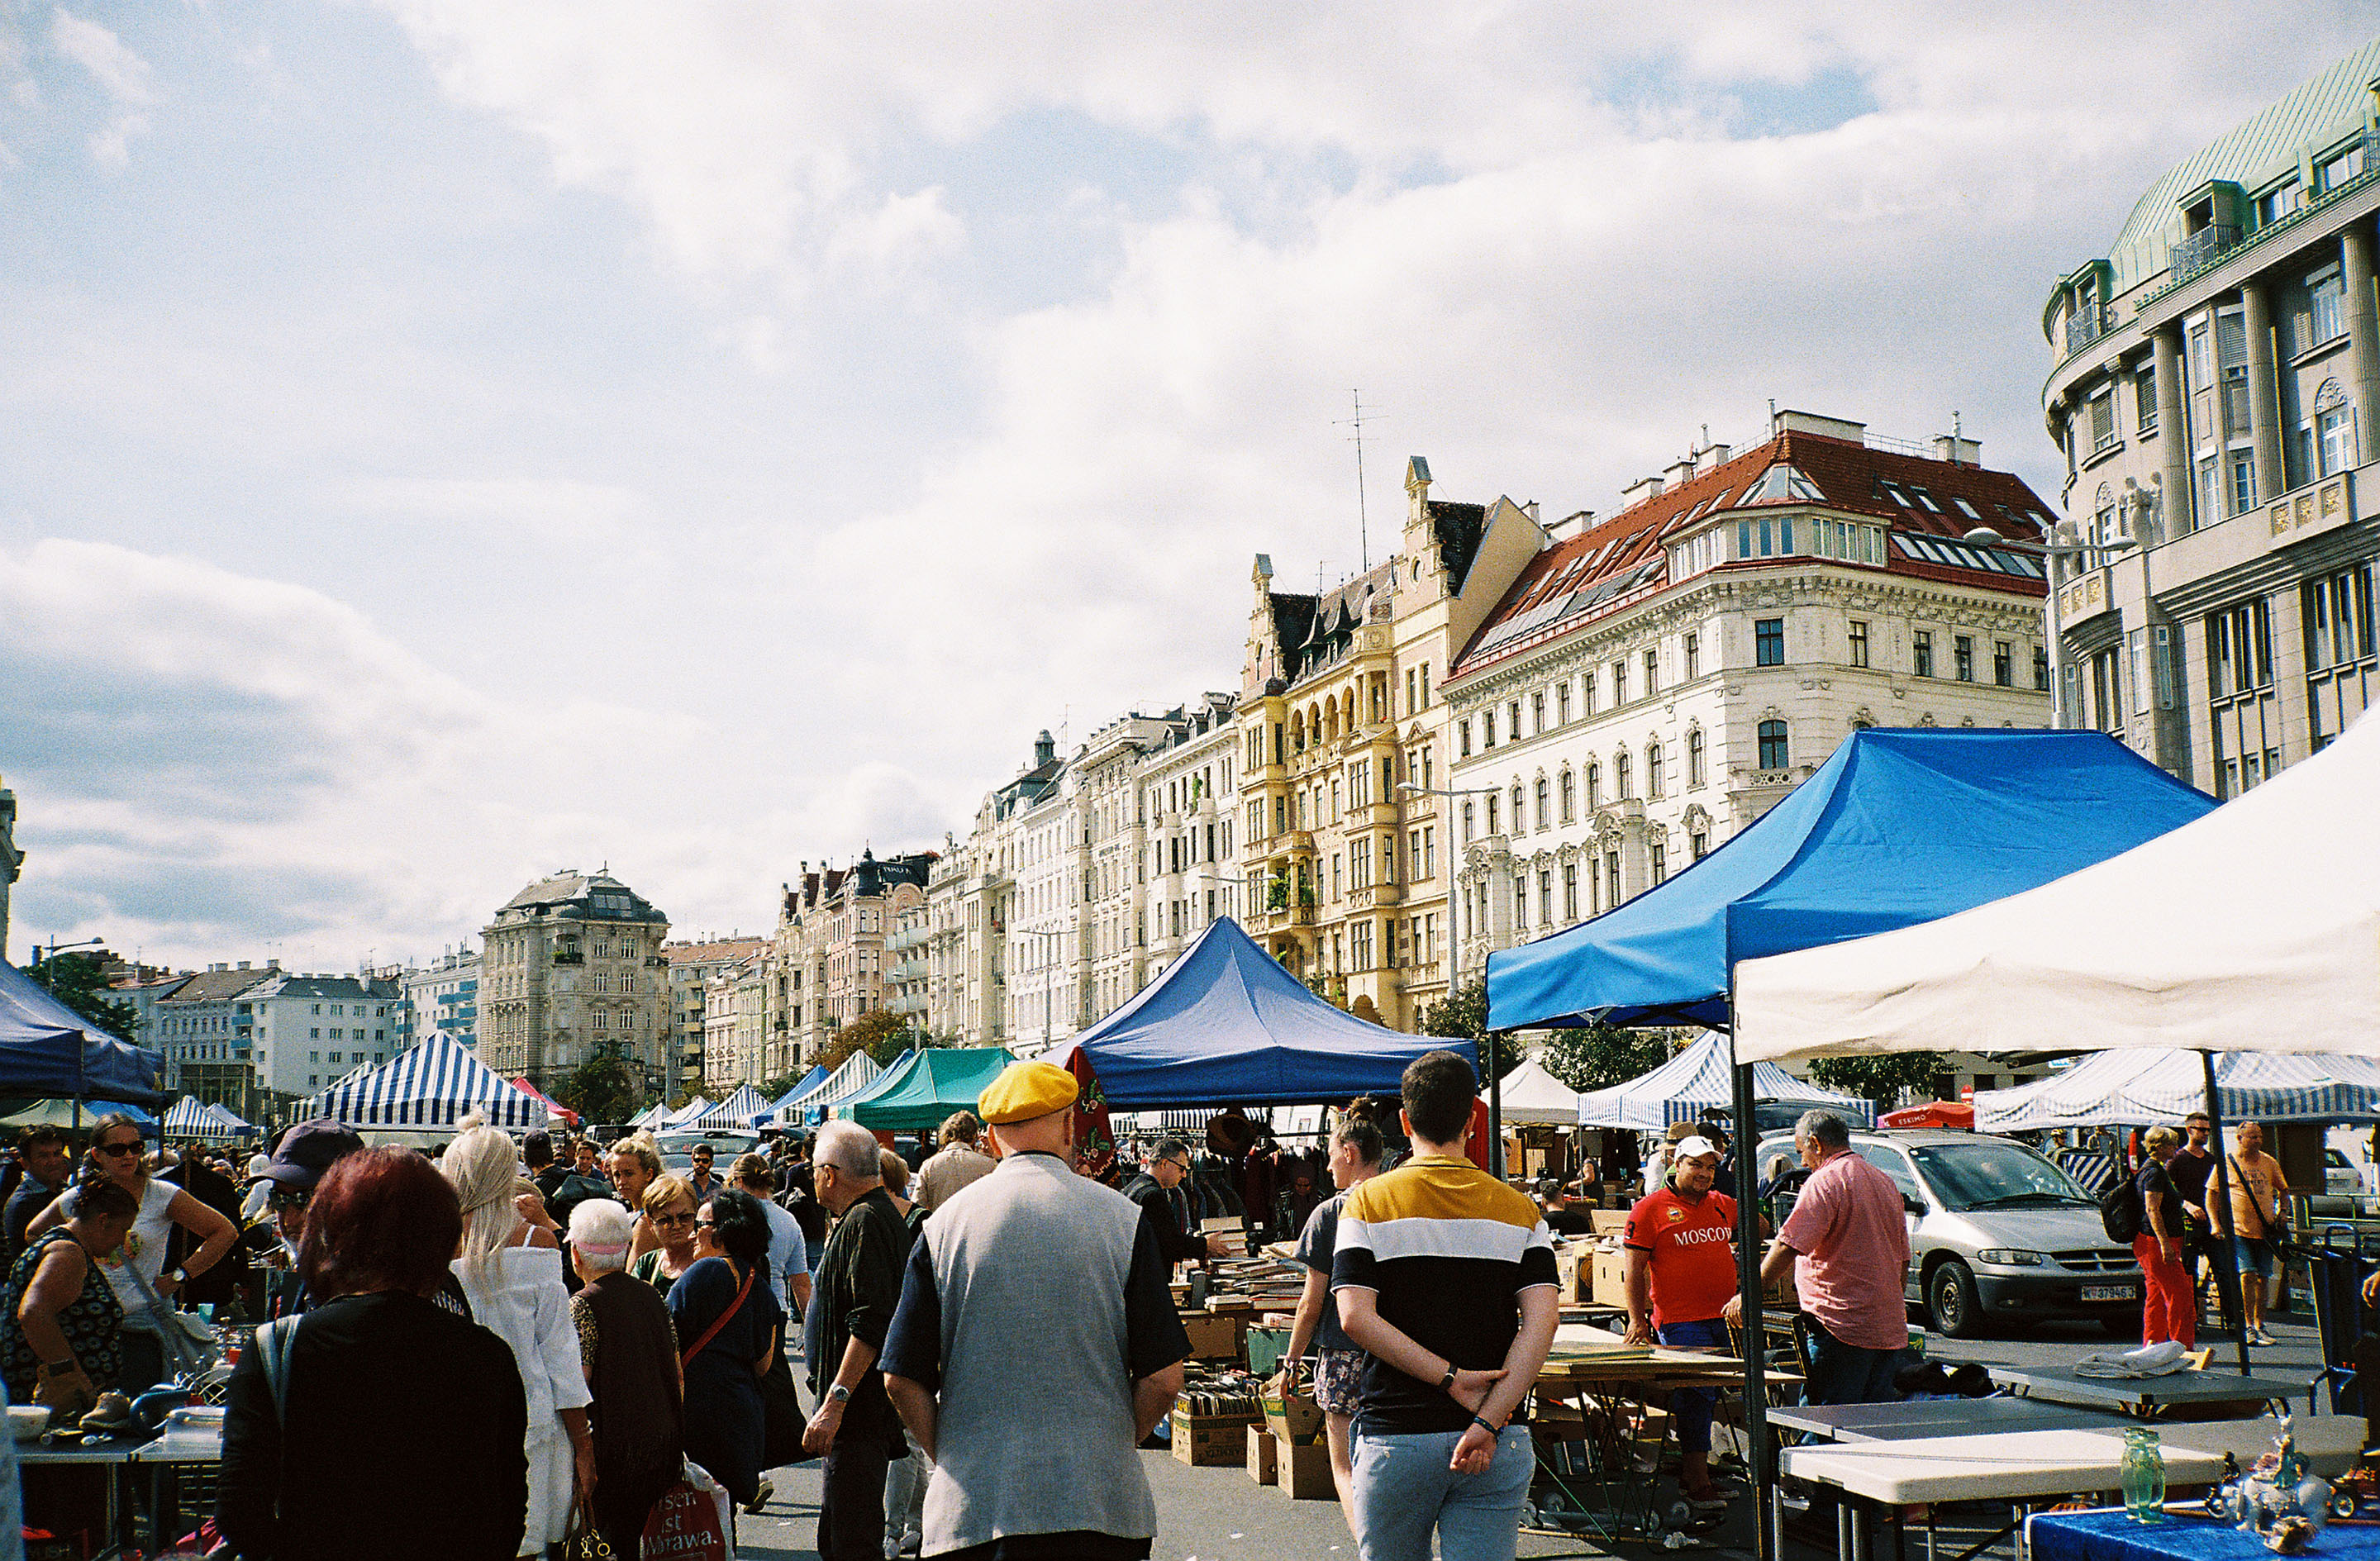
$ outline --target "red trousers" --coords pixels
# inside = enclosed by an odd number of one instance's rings
[[[2143,1317],[2143,1344],[2174,1341],[2194,1348],[2197,1307],[2191,1276],[2182,1257],[2163,1257],[2155,1237],[2143,1233],[2133,1238],[2132,1248],[2146,1282]],[[2171,1238],[2171,1245],[2178,1253],[2186,1251],[2181,1238]]]

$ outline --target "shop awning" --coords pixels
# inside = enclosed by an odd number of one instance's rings
[[[1215,920],[1165,972],[1109,1017],[1075,1038],[1075,1046],[1088,1059],[1111,1108],[1338,1102],[1368,1094],[1393,1099],[1407,1064],[1431,1049],[1453,1050],[1477,1065],[1476,1047],[1467,1039],[1407,1035],[1360,1020],[1320,998],[1254,942],[1233,919]]]
[[[2216,805],[2100,732],[1967,729],[1855,730],[1821,768],[1761,817],[1658,887],[1584,924],[1488,959],[1491,1028],[1692,1023],[1726,1026],[1730,968],[1739,962],[1837,943],[1939,918],[2046,883],[2201,817]]]
[[[2192,1112],[2205,1110],[2204,1063],[2196,1050],[2128,1048],[2100,1052],[2058,1073],[2013,1088],[1976,1093],[1975,1124],[1989,1133],[2075,1127],[2177,1124]],[[2220,1111],[2226,1121],[2367,1122],[2380,1119],[2380,1061],[2359,1056],[2233,1052],[2219,1053],[2214,1059]]]
[[[0,960],[0,1095],[62,1097],[156,1105],[163,1057],[101,1030],[69,1009],[24,972]]]

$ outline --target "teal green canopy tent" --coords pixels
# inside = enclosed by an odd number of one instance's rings
[[[938,1128],[953,1111],[975,1110],[978,1097],[1002,1070],[1016,1059],[1001,1047],[933,1048],[909,1053],[875,1081],[864,1094],[833,1108],[833,1114],[877,1131],[915,1131]]]

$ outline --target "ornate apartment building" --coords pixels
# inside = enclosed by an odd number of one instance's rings
[[[747,1002],[756,1014],[758,1043],[739,1042],[737,1071],[730,1080],[714,1062],[705,1071],[713,1083],[759,1083],[808,1069],[834,1029],[864,1014],[892,1006],[893,985],[889,947],[896,920],[923,905],[936,853],[928,852],[879,859],[867,851],[851,868],[811,871],[804,862],[798,880],[784,887],[777,932],[763,965],[745,972],[743,979],[758,983],[758,993]]]
[[[1407,465],[1408,510],[1399,548],[1386,562],[1327,593],[1277,591],[1270,560],[1259,554],[1238,715],[1243,922],[1286,967],[1363,1017],[1410,1031],[1425,1004],[1445,994],[1448,884],[1451,865],[1442,797],[1450,769],[1442,683],[1456,656],[1548,539],[1533,514],[1504,498],[1491,506],[1431,500],[1427,462],[1416,456]]]
[[[661,1093],[669,1099],[707,1086],[706,990],[710,983],[731,966],[760,952],[767,945],[763,938],[735,938],[665,943],[661,951],[667,963],[664,999],[659,1050],[662,1058]]]
[[[663,1067],[661,1041],[667,961],[662,950],[670,926],[665,915],[606,871],[588,875],[572,869],[528,885],[499,910],[482,932],[479,1058],[506,1078],[525,1075],[549,1094],[575,1066],[603,1050],[617,1051],[638,1066]]]
[[[2374,227],[2380,206],[2380,42],[2371,42],[2175,166],[2142,195],[2108,247],[2054,288],[2042,315],[2054,362],[2043,393],[2048,431],[2067,458],[2066,508],[2076,523],[2058,542],[2056,605],[2062,722],[2108,731],[2174,774],[2218,796],[2232,796],[2325,744],[2366,707],[2380,670],[2373,606],[2373,561],[2380,547],[2380,487],[2367,446],[2380,412],[2380,317],[2375,317]]]
[[[1644,892],[1754,820],[1814,770],[1856,726],[2047,726],[2049,666],[2043,624],[2044,572],[2039,553],[1964,541],[1963,533],[1986,525],[2007,538],[2034,538],[2050,521],[2046,504],[2017,477],[1979,466],[1976,443],[1945,435],[1927,455],[1866,437],[1862,424],[1791,411],[1778,414],[1769,441],[1741,454],[1712,445],[1628,490],[1626,508],[1600,524],[1580,515],[1524,570],[1454,663],[1442,689],[1453,731],[1449,844],[1459,868],[1463,968],[1475,979],[1488,951],[1566,927]]]

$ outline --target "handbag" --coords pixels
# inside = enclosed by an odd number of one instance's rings
[[[192,1383],[216,1362],[220,1351],[211,1328],[196,1315],[169,1308],[134,1262],[126,1262],[122,1271],[129,1276],[158,1328],[164,1354],[178,1376]]]
[[[565,1561],[618,1561],[616,1553],[597,1527],[586,1504],[582,1502],[574,1507],[572,1520],[562,1543],[562,1555]]]
[[[668,1556],[674,1561],[735,1561],[729,1494],[705,1470],[686,1458],[681,1478],[656,1501],[641,1536],[641,1549],[647,1556]]]

